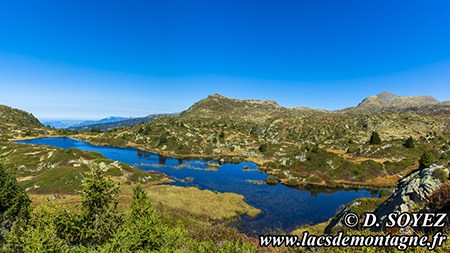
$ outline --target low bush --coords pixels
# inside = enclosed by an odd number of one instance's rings
[[[122,171],[118,168],[117,167],[113,167],[109,169],[108,169],[105,174],[109,176],[119,177],[123,175]]]
[[[433,211],[438,212],[446,212],[450,211],[450,185],[448,184],[443,184],[439,189],[434,191],[430,196],[429,198]]]
[[[312,177],[310,177],[306,178],[307,183],[308,182],[315,183],[320,183],[324,182],[319,178],[314,176]]]
[[[265,179],[265,183],[268,185],[274,185],[278,184],[278,180],[272,177],[269,177]]]
[[[293,185],[291,186],[298,185],[301,183],[297,180],[295,179],[289,179],[287,182],[288,185]]]
[[[436,168],[433,172],[432,174],[435,178],[440,180],[442,184],[443,183],[444,184],[448,182],[448,174],[441,168]]]
[[[430,152],[425,152],[422,156],[419,161],[420,167],[422,169],[427,168],[432,165],[435,161],[435,156]]]
[[[277,178],[282,179],[288,178],[287,177],[287,176],[284,172],[280,172],[279,174],[278,172]]]

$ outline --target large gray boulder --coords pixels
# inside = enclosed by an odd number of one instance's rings
[[[374,212],[378,219],[380,226],[378,227],[372,226],[371,230],[376,232],[385,230],[385,226],[388,214],[394,212],[398,213],[409,212],[414,205],[419,203],[428,201],[428,197],[443,184],[436,178],[432,174],[435,169],[444,167],[433,164],[429,167],[422,170],[418,170],[411,173],[400,181],[398,186],[394,191],[390,198],[381,204]]]
[[[340,228],[345,226],[344,223],[344,217],[349,213],[351,208],[355,206],[359,205],[362,203],[359,201],[355,201],[355,202],[348,206],[335,217],[325,229],[324,233],[330,234],[333,228]]]

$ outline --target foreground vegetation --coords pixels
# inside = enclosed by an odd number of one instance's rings
[[[20,252],[146,252],[154,251],[163,252],[255,252],[255,245],[249,243],[245,236],[240,235],[235,229],[224,227],[220,225],[212,226],[203,225],[190,219],[155,211],[145,190],[139,185],[133,189],[133,195],[130,209],[125,212],[120,212],[118,206],[119,202],[120,184],[104,177],[103,172],[99,167],[92,169],[92,175],[86,179],[81,190],[81,203],[61,205],[49,201],[35,207],[30,206],[31,201],[21,186],[17,182],[12,174],[0,164],[0,199],[2,232],[0,236],[3,251]]]

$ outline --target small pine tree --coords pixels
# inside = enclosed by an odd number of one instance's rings
[[[313,148],[312,151],[314,153],[318,153],[320,149],[319,147],[320,146],[316,144]]]
[[[86,177],[81,194],[81,212],[77,213],[69,212],[62,212],[58,218],[56,223],[58,236],[72,245],[82,246],[90,248],[95,248],[108,242],[114,236],[114,232],[123,222],[122,218],[118,211],[120,184],[109,179],[105,179],[101,168],[96,167],[92,169],[92,177]]]
[[[267,145],[268,144],[264,143],[260,145],[262,146],[259,147],[259,151],[262,153],[266,151],[267,149]]]
[[[14,175],[9,171],[7,171],[3,163],[0,162],[0,245],[5,245],[5,240],[4,235],[8,232],[14,232],[13,229],[19,227],[20,224],[25,224],[30,217],[30,207],[31,201],[27,194],[24,190],[22,186],[18,183]]]
[[[433,154],[432,153],[427,151],[422,156],[419,161],[419,168],[422,169],[426,168],[430,166],[435,162],[435,158]]]
[[[159,145],[163,145],[163,144],[167,143],[167,138],[166,134],[162,133],[164,134],[161,134],[159,141]]]
[[[378,133],[379,132],[374,131],[373,133],[372,131],[372,135],[369,141],[370,144],[377,145],[381,144],[381,142],[382,142],[380,137]]]
[[[173,248],[178,243],[183,232],[181,229],[171,229],[163,223],[159,214],[154,209],[151,204],[151,201],[142,187],[139,185],[133,189],[134,193],[132,198],[131,209],[128,214],[124,225],[118,229],[112,241],[105,249],[108,252],[155,252],[165,248]]]
[[[449,154],[445,152],[441,154],[440,159],[447,160],[449,160],[450,158]]]
[[[415,147],[414,140],[411,135],[405,142],[404,145],[406,148],[413,148]]]

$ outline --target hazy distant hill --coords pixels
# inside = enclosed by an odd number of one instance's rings
[[[133,118],[131,117],[125,117],[109,116],[111,117],[104,118],[100,120],[94,121],[95,120],[79,121],[70,120],[64,121],[43,122],[44,125],[50,125],[51,127],[60,128],[72,128],[81,126],[88,125],[103,123],[121,121]]]
[[[140,117],[123,120],[116,121],[112,122],[105,122],[86,125],[81,126],[69,127],[66,129],[73,130],[89,130],[93,128],[99,128],[102,130],[106,130],[119,127],[126,127],[133,126],[140,123],[145,122],[147,122],[156,118],[164,116],[178,116],[179,113],[174,113],[170,114],[152,114],[144,117]]]

